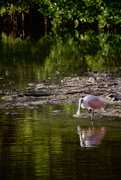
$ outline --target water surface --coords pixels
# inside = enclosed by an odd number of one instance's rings
[[[0,119],[0,138],[0,150],[1,156],[0,165],[1,173],[0,175],[1,179],[14,179],[18,178],[23,179],[37,179],[38,177],[44,179],[77,179],[81,178],[86,179],[112,179],[121,177],[120,175],[121,167],[121,148],[120,143],[121,135],[120,131],[121,123],[120,118],[104,118],[94,119],[94,127],[92,127],[90,119],[78,119],[73,117],[68,108],[76,110],[72,105],[66,105],[66,110],[64,105],[57,106],[55,105],[46,105],[44,106],[40,106],[38,110],[32,109],[16,109],[17,115],[3,115],[8,110],[2,111]],[[65,111],[55,115],[55,110],[62,109]],[[79,136],[83,136],[83,141],[82,143]],[[83,132],[79,132],[79,126],[82,131]]]
[[[91,120],[89,119],[74,118],[72,115],[76,113],[78,104],[62,104],[54,105],[48,104],[46,105],[25,108],[1,109],[0,112],[0,178],[9,180],[20,179],[44,179],[49,180],[66,179],[111,179],[109,180],[121,178],[120,171],[121,173],[121,130],[121,118],[116,117],[94,118],[94,127],[92,127]],[[89,44],[83,43],[79,45],[75,44],[75,46],[71,40],[66,44],[58,44],[48,45],[35,43],[0,41],[0,98],[6,94],[10,94],[14,92],[19,93],[26,92],[27,84],[30,83],[38,83],[47,79],[52,83],[59,83],[61,78],[71,75],[84,75],[84,72],[91,70],[100,70],[108,71],[112,69],[114,70],[120,66],[120,61],[117,61],[118,56],[111,56],[108,52],[115,54],[117,52],[114,45],[112,51],[110,51],[111,46],[105,46],[109,49],[101,49],[101,51],[94,52],[95,47],[89,47]],[[100,68],[97,64],[97,59],[100,59]],[[115,58],[116,64],[111,65]],[[6,103],[0,99],[0,104]],[[106,56],[102,51],[106,52]],[[100,50],[100,48],[95,49]]]

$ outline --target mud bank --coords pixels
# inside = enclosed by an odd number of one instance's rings
[[[98,96],[105,102],[106,106],[105,112],[100,112],[102,111],[98,110],[99,114],[96,115],[99,116],[116,116],[121,117],[121,78],[119,78],[111,77],[111,75],[106,73],[89,73],[88,76],[84,77],[65,77],[65,78],[61,80],[59,84],[52,84],[50,79],[37,84],[33,83],[30,83],[27,85],[26,92],[22,94],[14,90],[8,90],[0,91],[1,96],[3,97],[1,99],[5,100],[5,104],[1,105],[0,104],[0,109],[10,109],[16,107],[22,108],[25,107],[34,108],[38,108],[39,105],[46,104],[50,104],[71,103],[75,103],[75,106],[78,106],[78,99],[87,95],[92,94]],[[91,116],[86,114],[82,114],[82,117],[86,117]]]

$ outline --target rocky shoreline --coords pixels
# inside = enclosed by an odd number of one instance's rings
[[[107,106],[106,107],[105,112],[100,112],[102,111],[98,110],[99,114],[96,115],[99,116],[116,116],[121,117],[121,78],[116,78],[107,73],[89,73],[88,76],[80,77],[81,76],[71,77],[64,77],[59,84],[55,84],[51,83],[51,79],[46,80],[41,82],[42,83],[29,83],[26,89],[26,92],[22,94],[16,91],[8,90],[1,90],[0,93],[2,96],[1,100],[2,98],[6,102],[2,105],[0,105],[0,109],[10,109],[15,107],[24,108],[22,107],[36,108],[40,105],[45,104],[53,104],[70,103],[74,103],[78,105],[78,99],[87,95],[92,94],[98,96],[104,101]],[[82,114],[82,117],[87,117],[90,115]]]

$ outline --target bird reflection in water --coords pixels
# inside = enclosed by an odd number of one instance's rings
[[[86,130],[80,128],[80,126],[77,126],[77,133],[79,134],[80,144],[81,147],[96,147],[100,145],[101,143],[101,141],[105,135],[106,134],[105,127],[101,127],[100,129],[95,129],[93,125],[93,127],[90,127]]]

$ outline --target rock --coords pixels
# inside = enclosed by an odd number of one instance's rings
[[[112,94],[110,94],[106,96],[106,98],[111,100],[112,101],[121,101],[121,96],[119,96]]]
[[[13,85],[15,82],[16,81],[13,81],[9,82],[9,85]]]
[[[28,88],[25,90],[30,91],[34,90],[34,87],[26,87]]]
[[[50,83],[51,82],[51,78],[46,79],[48,80],[42,80],[42,83]]]
[[[73,114],[73,117],[79,118],[83,118],[82,117],[81,113],[80,115],[76,114]]]
[[[88,81],[94,84],[95,83],[97,82],[96,78],[92,77],[90,77]]]
[[[56,71],[57,76],[58,75],[62,73],[63,72],[61,72],[57,70]]]
[[[32,86],[32,87],[38,84],[36,83],[29,83],[28,86]]]
[[[5,114],[5,115],[9,115],[13,116],[14,115],[18,115],[18,113],[14,112],[16,113],[8,112],[6,113]]]
[[[54,110],[51,112],[56,113],[60,113],[64,111],[60,110]]]
[[[3,80],[4,78],[4,76],[0,76],[0,80]]]
[[[61,110],[54,110],[52,111],[53,115],[63,115],[61,114],[65,111]]]
[[[39,107],[37,106],[30,106],[29,109],[39,109]]]
[[[0,90],[0,94],[1,94],[5,95],[1,98],[7,101],[5,105],[1,105],[0,108],[8,109],[12,107],[30,107],[37,106],[36,107],[41,104],[50,104],[71,103],[78,103],[78,99],[87,95],[91,94],[99,96],[106,103],[104,104],[116,105],[121,104],[121,78],[117,78],[113,77],[113,79],[110,74],[104,73],[98,73],[94,72],[96,73],[90,73],[84,77],[76,77],[66,77],[58,84],[52,84],[49,79],[45,80],[40,83],[29,83],[27,88],[28,92],[28,93],[20,93],[19,94],[17,90]],[[86,117],[86,118],[91,116],[85,113],[80,115],[82,118]],[[117,110],[114,114],[119,114]],[[103,114],[98,114],[100,118]],[[111,112],[112,111],[109,106],[108,108]],[[107,114],[110,114],[110,112],[107,112]],[[78,115],[74,115],[75,118]],[[29,93],[30,90],[31,93]]]
[[[106,98],[111,100],[115,100],[115,98],[113,94],[108,94],[106,97]]]

